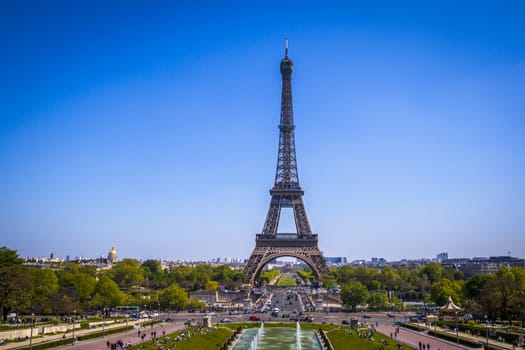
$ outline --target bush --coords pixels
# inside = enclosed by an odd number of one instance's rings
[[[426,328],[423,328],[414,323],[402,323],[402,326],[409,329],[414,330],[419,332],[425,329]]]
[[[447,340],[454,342],[456,342],[458,338],[461,345],[465,345],[470,347],[474,347],[478,348],[482,346],[480,342],[475,340],[471,340],[460,336],[459,338],[454,334],[447,333],[439,331],[429,330],[428,334],[431,335]]]
[[[84,335],[77,337],[77,341],[87,340],[89,339],[98,338],[102,336],[102,335],[106,335],[123,332],[127,330],[133,329],[133,326],[129,326],[126,328],[126,326],[108,330],[102,333],[102,331]],[[53,348],[64,345],[72,344],[72,337],[66,337],[68,338],[48,342],[37,344],[32,346],[33,349],[38,350]]]

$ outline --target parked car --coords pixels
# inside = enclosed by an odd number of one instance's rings
[[[257,316],[253,315],[252,314],[249,318],[250,321],[261,321],[261,318]]]

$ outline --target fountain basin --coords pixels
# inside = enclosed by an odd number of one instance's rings
[[[244,331],[241,337],[233,348],[233,350],[252,350],[252,343],[255,337],[257,340],[255,350],[321,350],[322,348],[318,340],[314,330],[308,330],[292,327],[265,327],[264,332],[260,333],[260,328],[251,328]]]

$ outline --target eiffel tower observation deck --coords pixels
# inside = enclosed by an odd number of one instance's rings
[[[249,259],[244,271],[246,276],[247,282],[253,285],[265,265],[270,261],[279,257],[295,257],[305,262],[312,270],[314,276],[318,279],[324,274],[329,272],[321,252],[318,247],[318,236],[312,233],[302,199],[304,192],[299,183],[295,144],[295,127],[293,113],[291,78],[294,68],[293,62],[288,55],[288,40],[286,40],[285,55],[280,64],[280,70],[282,77],[281,112],[279,127],[279,139],[277,165],[274,185],[270,192],[271,200],[261,234],[256,234],[256,245]],[[279,233],[278,228],[282,208],[293,208],[296,233]]]

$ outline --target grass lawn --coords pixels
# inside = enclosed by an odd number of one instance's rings
[[[296,286],[296,281],[292,274],[290,273],[285,273],[284,275],[283,273],[277,282],[278,287],[279,286],[287,286],[285,287],[292,286]]]
[[[233,323],[219,326],[218,328],[211,328],[209,334],[204,334],[200,333],[193,328],[188,328],[182,331],[167,335],[169,340],[164,344],[160,341],[165,349],[176,344],[176,350],[205,350],[216,349],[225,342],[237,327],[246,328],[260,327],[260,323]],[[321,328],[326,331],[329,338],[336,350],[356,349],[363,350],[378,350],[382,345],[384,350],[397,350],[397,342],[378,333],[374,333],[373,340],[364,339],[358,335],[356,330],[352,330],[352,334],[349,334],[347,327],[343,328],[338,325],[324,325],[312,323],[301,323],[302,329],[310,329],[317,330]],[[143,349],[148,350],[156,350],[157,346],[151,341],[148,341],[130,348],[133,350]],[[265,323],[264,328],[281,327],[296,327],[296,323]],[[191,338],[179,341],[173,340],[183,332],[187,332],[189,329],[192,334]],[[400,349],[407,350],[411,350],[411,348],[404,345]],[[381,339],[387,343],[380,343]]]
[[[381,346],[386,350],[397,350],[397,342],[376,332],[373,336],[373,340],[364,339],[359,336],[354,329],[350,335],[347,329],[335,329],[327,332],[327,336],[336,350],[353,350],[357,349],[362,350],[378,350]],[[412,350],[412,348],[401,344],[402,345],[401,349],[406,350]],[[380,342],[384,340],[384,343]]]
[[[199,350],[216,349],[226,341],[233,332],[230,328],[222,327],[204,329],[210,331],[207,335],[197,331],[193,328],[187,328],[182,331],[170,334],[165,337],[160,337],[159,341],[165,350],[174,345],[177,350]],[[147,349],[157,350],[158,346],[153,343],[153,341],[148,341],[132,347],[132,350],[142,349],[149,350]],[[192,335],[191,337],[180,341],[173,340],[183,332],[187,332],[189,330]],[[168,339],[166,343],[163,342],[166,337]]]

